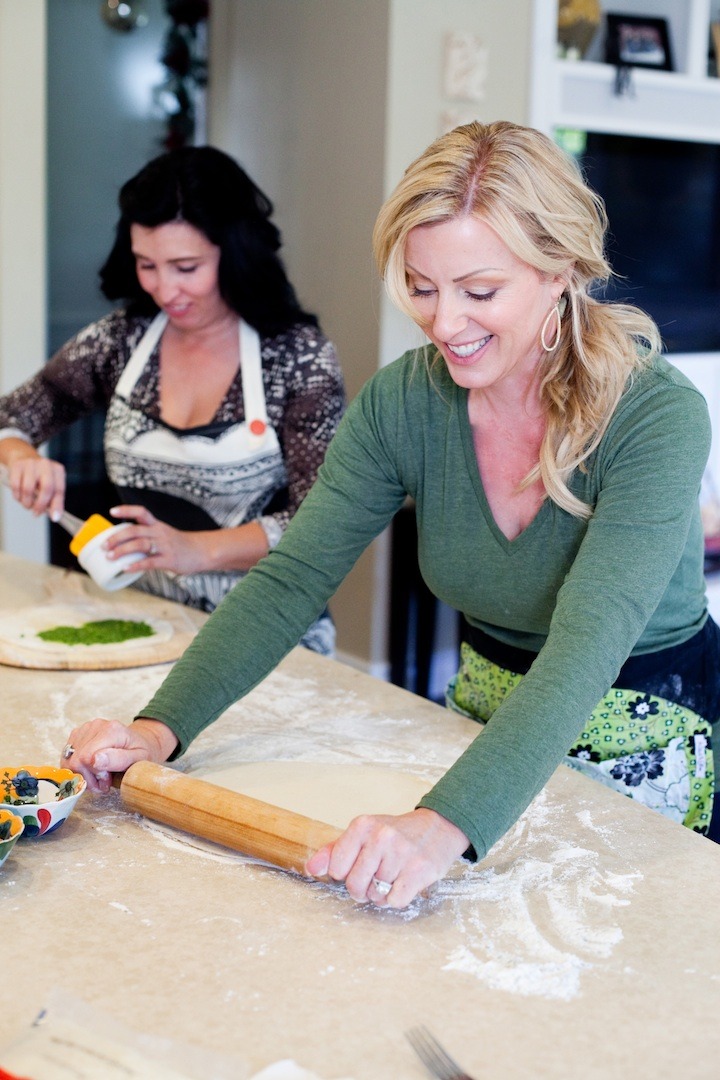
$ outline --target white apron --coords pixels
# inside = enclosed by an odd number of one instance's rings
[[[276,432],[268,422],[263,384],[259,334],[239,319],[243,400],[246,420],[239,422],[216,423],[188,430],[176,429],[130,405],[132,391],[158,344],[168,318],[161,312],[151,323],[123,371],[108,408],[104,442],[107,472],[124,503],[143,505],[163,521],[177,528],[193,530],[236,526],[259,517],[275,494],[287,486],[286,470]],[[187,575],[153,571],[143,575],[136,587],[211,612],[243,573],[210,571]]]

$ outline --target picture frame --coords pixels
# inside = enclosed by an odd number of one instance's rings
[[[619,66],[632,66],[655,70],[674,71],[667,19],[607,13],[605,56],[606,62]]]
[[[711,27],[712,55],[714,62],[714,76],[720,76],[720,22],[712,22]]]

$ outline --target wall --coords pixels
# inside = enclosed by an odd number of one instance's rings
[[[45,355],[45,47],[46,29],[44,0],[0,0],[0,393],[9,390],[40,364]],[[3,550],[42,562],[47,556],[47,531],[43,523],[34,519],[3,491],[0,509],[0,543]]]
[[[456,124],[478,119],[487,122],[500,119],[527,123],[533,0],[513,0],[512,19],[505,0],[418,0],[392,0],[391,7],[384,168],[384,193],[389,194],[400,179],[406,166],[438,136]],[[449,99],[445,94],[444,71],[448,34],[457,32],[476,35],[487,50],[487,74],[484,99],[476,102]],[[405,349],[418,343],[418,334],[383,296],[381,322],[380,363],[389,363]]]
[[[371,233],[377,211],[406,166],[445,127],[450,113],[458,114],[456,123],[474,116],[523,120],[527,113],[529,43],[533,0],[514,0],[512,19],[504,0],[258,0],[213,0],[210,45],[209,127],[211,141],[238,157],[275,202],[277,219],[284,233],[286,265],[304,303],[320,314],[322,324],[337,346],[351,397],[375,370],[421,339],[415,329],[387,303],[379,287],[372,262]],[[331,605],[338,628],[339,655],[379,675],[387,674],[388,538],[384,536],[362,557]],[[477,33],[489,51],[489,74],[485,99],[475,104],[444,99],[443,64],[446,35],[450,30]]]
[[[52,352],[80,328],[109,310],[98,286],[97,272],[111,246],[116,218],[118,188],[148,160],[162,151],[163,117],[153,98],[153,88],[163,80],[166,71],[160,62],[162,40],[168,25],[162,0],[146,0],[147,25],[129,32],[114,31],[101,19],[99,0],[47,0],[48,65],[47,70],[49,340]]]
[[[378,304],[379,290],[371,261],[370,232],[383,192],[385,101],[388,29],[386,0],[242,0],[213,0],[210,41],[209,140],[237,157],[274,202],[277,221],[283,233],[285,262],[303,304],[319,314],[323,328],[336,344],[351,397],[377,368]],[[373,610],[369,600],[379,589],[375,574],[384,572],[385,560],[377,554],[382,542],[364,555],[331,605],[338,627],[338,645],[342,656],[359,658],[372,670],[384,663],[384,611],[379,629],[372,626]]]

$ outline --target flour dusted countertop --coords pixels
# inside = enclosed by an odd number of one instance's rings
[[[720,914],[720,848],[563,767],[520,820],[480,865],[460,863],[430,896],[397,913],[354,904],[341,886],[308,882],[124,811],[116,791],[101,799],[86,795],[62,830],[45,838],[19,843],[0,873],[3,978],[0,982],[0,1049],[24,1032],[58,986],[132,1029],[240,1062],[248,1078],[285,1061],[323,1080],[420,1080],[425,1075],[403,1036],[405,1029],[425,1022],[477,1078],[591,1080],[717,1077],[720,1059]],[[176,767],[189,772],[265,760],[365,763],[408,771],[432,783],[478,733],[472,722],[340,664],[297,648],[270,677],[198,738]],[[72,726],[98,715],[127,720],[146,702],[169,669],[162,665],[115,671],[32,671],[0,666],[3,691],[2,765],[55,760]],[[78,587],[71,575],[0,555],[0,608],[26,606]],[[138,604],[152,615],[154,599],[138,594]]]

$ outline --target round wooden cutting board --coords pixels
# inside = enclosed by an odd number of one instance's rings
[[[89,598],[42,604],[0,613],[0,663],[15,667],[55,670],[97,670],[138,667],[174,661],[182,655],[197,631],[178,605],[161,605],[150,613],[139,604],[133,608],[132,603],[109,603]],[[67,625],[77,626],[102,619],[123,619],[147,622],[155,630],[155,634],[115,644],[71,645],[45,641],[37,636],[40,631]]]

